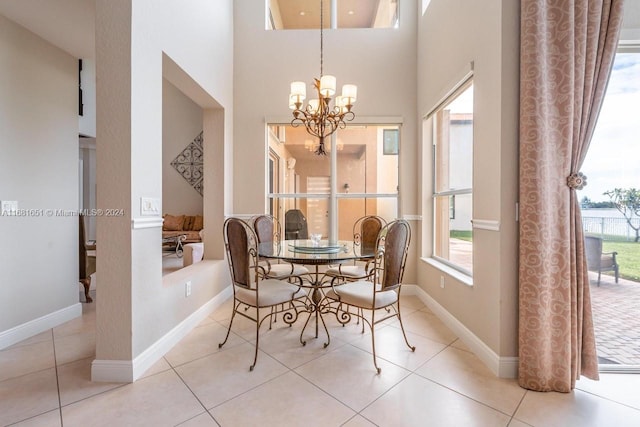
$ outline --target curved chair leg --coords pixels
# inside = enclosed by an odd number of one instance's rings
[[[234,301],[234,308],[231,319],[230,320],[228,330],[224,340],[222,343],[219,343],[219,348],[220,348],[225,344],[228,339],[234,318],[236,314],[236,310],[235,303]]]
[[[93,301],[89,293],[91,281],[91,277],[89,276],[88,278],[82,279],[80,281],[84,287],[85,299],[86,303],[90,303]]]
[[[256,345],[253,364],[249,367],[250,372],[251,370],[252,372],[257,362],[258,351],[259,345],[259,328],[261,323],[259,313],[259,307],[256,307]]]
[[[401,328],[405,342],[412,352],[415,352],[416,347],[409,344],[404,328],[401,316],[399,299],[398,301],[397,308],[397,312],[396,314],[398,318]]]
[[[374,367],[376,368],[377,374],[381,374],[381,369],[377,364],[376,356],[375,343],[375,335],[374,331],[375,317],[374,319],[375,314],[375,310],[373,309],[372,308],[371,321],[370,325],[372,340],[372,347],[373,359]],[[364,325],[364,316],[363,318],[363,327]]]

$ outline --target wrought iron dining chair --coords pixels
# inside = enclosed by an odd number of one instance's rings
[[[285,312],[283,316],[285,322],[290,325],[297,319],[297,311],[292,303],[306,297],[306,290],[301,287],[302,279],[298,277],[298,285],[287,281],[266,277],[263,267],[259,265],[257,237],[252,227],[241,219],[232,217],[226,220],[223,227],[225,246],[232,281],[233,295],[233,310],[226,336],[223,342],[218,345],[220,349],[228,339],[235,315],[241,315],[256,323],[256,339],[254,359],[249,368],[251,372],[256,365],[259,345],[259,330],[262,323],[265,319],[270,318],[278,313]],[[255,309],[255,317],[239,307],[248,306]],[[267,314],[261,315],[263,309],[268,309]],[[291,303],[280,309],[285,303]]]
[[[333,302],[330,309],[336,316],[337,320],[344,325],[350,321],[352,315],[348,308],[352,306],[364,310],[370,310],[370,320],[359,309],[354,315],[366,322],[371,331],[372,342],[373,360],[377,373],[382,372],[377,364],[375,342],[375,325],[388,319],[394,317],[398,318],[405,342],[412,352],[416,347],[409,344],[402,322],[400,306],[400,294],[402,282],[411,236],[410,225],[404,220],[397,220],[389,223],[381,229],[377,239],[377,253],[374,260],[373,273],[368,280],[351,281],[338,286],[333,286],[326,293],[325,297]],[[382,317],[376,320],[376,313],[381,313]],[[390,308],[389,313],[382,309]]]
[[[260,244],[269,242],[276,243],[280,241],[282,235],[280,222],[276,218],[271,215],[263,214],[253,218],[253,227]],[[309,274],[309,270],[305,266],[289,263],[274,263],[266,259],[260,259],[266,265],[265,272],[266,276],[270,278],[282,279]]]
[[[353,230],[354,251],[358,247],[361,254],[374,254],[377,249],[377,241],[379,233],[386,224],[385,220],[378,216],[370,215],[361,217],[354,223]],[[325,275],[332,278],[332,283],[341,283],[347,281],[354,281],[369,278],[373,272],[371,260],[361,261],[356,261],[351,265],[347,265],[339,264],[338,266],[327,269]]]

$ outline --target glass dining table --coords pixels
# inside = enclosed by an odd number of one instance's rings
[[[297,309],[297,313],[304,312],[309,313],[300,335],[300,341],[304,345],[303,334],[311,317],[315,315],[315,338],[318,338],[319,323],[323,324],[327,337],[324,347],[328,346],[330,342],[329,332],[322,316],[322,308],[320,304],[323,298],[322,289],[332,286],[330,281],[319,267],[324,266],[342,264],[359,260],[367,261],[374,258],[376,253],[363,251],[360,245],[352,241],[340,240],[335,243],[329,243],[326,239],[315,242],[311,240],[282,240],[284,241],[262,243],[258,245],[258,254],[260,258],[271,260],[278,260],[286,262],[315,267],[309,274],[306,283],[303,279],[303,286],[311,288],[310,303],[305,305],[303,309]]]

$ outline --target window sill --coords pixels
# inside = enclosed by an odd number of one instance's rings
[[[443,272],[465,285],[469,286],[473,286],[473,277],[468,275],[449,266],[433,258],[421,258],[423,262],[428,264]]]

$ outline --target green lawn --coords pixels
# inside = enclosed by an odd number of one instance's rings
[[[616,257],[619,265],[620,277],[631,280],[640,282],[640,242],[625,242],[603,241],[603,252],[612,252],[614,251],[618,253]]]
[[[620,277],[630,280],[640,282],[640,242],[609,241],[605,240],[603,243],[603,252],[617,252],[617,261],[620,267]],[[450,237],[472,242],[472,231],[450,230]],[[613,272],[603,272],[603,274],[608,274],[613,275]]]
[[[450,230],[450,237],[452,238],[456,238],[462,240],[468,241],[472,241],[472,231],[470,230],[466,231],[458,230]]]

